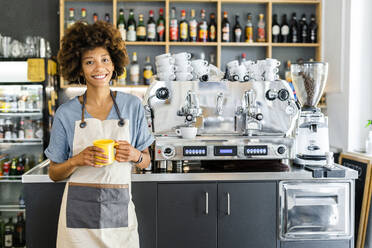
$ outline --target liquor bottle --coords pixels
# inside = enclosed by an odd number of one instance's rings
[[[201,19],[198,26],[198,35],[199,33],[198,41],[201,42],[207,42],[208,40],[208,25],[206,20],[205,19],[205,11],[203,8],[201,11]]]
[[[43,127],[42,122],[41,120],[37,120],[36,122],[35,129],[35,135],[34,133],[35,138],[42,139],[43,139]]]
[[[253,43],[253,30],[252,17],[251,13],[248,13],[246,26],[245,27],[245,34],[246,38],[245,42]]]
[[[109,23],[110,23],[110,17],[109,13],[106,13],[104,17],[104,20]]]
[[[156,25],[155,21],[153,17],[154,16],[154,12],[155,11],[151,10],[149,12],[149,19],[147,23],[147,40],[150,41],[155,41],[156,39]]]
[[[24,154],[20,156],[18,160],[18,162],[16,166],[16,175],[18,176],[23,174],[24,172],[25,163],[24,158],[25,155]]]
[[[170,24],[169,29],[170,33],[169,38],[170,41],[178,41],[178,22],[176,18],[176,8],[174,7],[172,7],[171,14]]]
[[[300,42],[305,43],[307,42],[308,32],[308,26],[306,18],[306,16],[304,13],[301,18],[300,25]]]
[[[136,85],[140,84],[139,83],[139,65],[137,61],[137,56],[136,52],[133,52],[132,62],[131,63],[129,71],[130,77],[130,83]]]
[[[265,27],[264,14],[259,14],[258,30],[257,28],[258,33],[256,34],[258,34],[257,41],[260,42],[265,42]]]
[[[286,64],[285,73],[285,80],[288,82],[292,82],[291,73],[290,66],[291,68],[291,62],[289,59]]]
[[[157,35],[157,40],[160,41],[165,41],[165,22],[163,14],[163,8],[160,8],[159,11],[159,17],[157,21],[157,31],[156,29]]]
[[[188,42],[188,23],[186,19],[186,14],[185,10],[181,10],[181,14],[180,27],[180,41],[186,42],[187,40]]]
[[[242,27],[240,25],[239,20],[239,16],[237,13],[235,16],[235,25],[233,29],[233,41],[236,42],[241,42],[242,31]]]
[[[18,132],[18,139],[25,139],[25,133],[24,120],[25,119],[21,118],[19,123]]]
[[[246,60],[246,53],[242,53],[241,56],[241,61],[240,62],[241,64],[245,62]]]
[[[32,120],[30,120],[29,118],[25,120],[25,139],[33,139],[34,137],[34,132],[33,127]]]
[[[73,16],[75,16],[74,12],[74,8],[69,8],[69,16],[66,23],[66,28],[68,28],[72,26],[75,22],[75,17]]]
[[[230,40],[230,24],[228,18],[228,14],[225,10],[224,12],[224,17],[222,23],[222,42],[229,42]]]
[[[121,9],[119,11],[119,18],[117,22],[117,27],[119,31],[121,34],[122,40],[125,41],[126,41],[126,27],[124,15],[124,11],[125,10]]]
[[[95,13],[93,15],[93,21],[94,23],[98,21],[98,15],[99,14]]]
[[[79,21],[82,22],[82,23],[87,25],[88,24],[87,17],[87,13],[85,8],[82,8],[81,11],[81,17]]]
[[[13,242],[14,236],[13,238],[14,232],[14,227],[12,217],[10,217],[8,222],[5,224],[4,229],[4,248],[12,248],[13,246]]]
[[[146,39],[146,28],[144,24],[143,15],[144,14],[139,14],[139,23],[137,27],[136,36],[137,34],[137,40],[140,41],[145,41]]]
[[[25,222],[22,211],[17,215],[17,223],[15,224],[14,237],[14,246],[17,247],[23,247],[26,245],[25,232]]]
[[[208,29],[209,37],[208,37],[210,42],[216,42],[217,40],[217,26],[215,18],[215,13],[211,13],[210,16],[210,23]]]
[[[296,13],[293,13],[292,16],[290,23],[290,29],[289,42],[296,43],[298,42],[298,25],[296,15]]]
[[[280,28],[277,18],[277,14],[275,14],[273,15],[272,30],[272,41],[273,43],[277,43],[279,42],[280,34]]]
[[[192,42],[196,42],[197,40],[197,22],[195,18],[195,10],[193,9],[191,9],[191,15],[189,23],[189,33],[190,41]]]
[[[127,40],[130,41],[136,41],[136,22],[134,18],[134,16],[133,9],[130,9],[130,13],[127,25],[128,26],[127,35]]]
[[[17,166],[18,160],[15,156],[12,160],[9,173],[9,176],[16,176],[17,174]]]
[[[118,76],[118,82],[117,80],[118,85],[126,85],[126,81],[127,71],[125,67],[122,69],[124,69],[122,74]]]
[[[289,27],[287,21],[287,16],[285,13],[282,17],[281,30],[280,42],[287,43],[289,40]]]
[[[308,34],[309,32],[308,42],[313,43],[317,43],[317,33],[318,27],[316,23],[315,15],[313,14],[312,13],[309,26],[309,30]]]
[[[150,56],[147,56],[146,59],[146,64],[144,66],[143,75],[144,81],[144,85],[150,85],[151,79],[153,75],[153,68],[150,60]]]

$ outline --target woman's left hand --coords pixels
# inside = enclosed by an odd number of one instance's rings
[[[120,141],[115,141],[119,144],[115,146],[116,150],[115,160],[119,162],[137,162],[140,156],[140,151],[136,149],[132,146],[127,141],[123,140],[118,140]]]

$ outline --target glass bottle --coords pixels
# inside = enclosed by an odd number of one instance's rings
[[[199,34],[198,41],[201,42],[207,42],[208,40],[208,25],[206,20],[205,19],[205,11],[203,8],[201,11],[201,19],[199,23],[198,28],[199,32],[197,33]]]
[[[210,42],[216,42],[217,40],[217,26],[215,18],[215,13],[211,13],[210,16],[210,22],[208,30],[209,36],[209,38],[208,36]]]
[[[287,16],[285,13],[282,17],[281,30],[281,35],[280,42],[285,43],[289,42],[289,27],[287,21]]]
[[[121,34],[122,40],[125,41],[126,41],[126,27],[124,15],[124,11],[125,10],[121,9],[119,11],[119,18],[117,22],[117,27]]]
[[[72,26],[75,22],[75,13],[74,8],[69,8],[69,16],[66,23],[66,28],[68,28]]]
[[[18,132],[18,139],[25,139],[25,133],[24,120],[25,119],[21,118],[19,123]]]
[[[257,33],[257,41],[259,42],[263,42],[267,41],[265,39],[265,27],[264,14],[259,14],[259,19]]]
[[[279,42],[280,32],[280,28],[277,18],[277,14],[275,14],[273,15],[272,30],[272,41],[273,43],[277,43]]]
[[[130,76],[130,83],[136,85],[140,84],[139,83],[139,65],[137,61],[137,56],[136,52],[133,52],[132,61],[131,63],[129,72]]]
[[[156,29],[157,35],[157,40],[160,41],[165,41],[165,22],[163,14],[163,8],[160,8],[159,11],[159,17],[157,21],[157,31]]]
[[[109,23],[110,23],[110,14],[108,13],[106,13],[104,17],[104,20]]]
[[[305,43],[307,42],[308,32],[308,26],[306,18],[306,16],[304,13],[301,18],[300,27],[300,42]]]
[[[147,23],[147,41],[155,41],[156,39],[156,25],[153,15],[154,17],[154,12],[155,11],[151,10],[149,12],[149,19]]]
[[[233,41],[236,42],[241,42],[242,30],[242,28],[239,22],[239,16],[237,13],[235,16],[235,25],[233,31]]]
[[[169,29],[170,33],[169,40],[172,41],[178,41],[178,22],[176,18],[176,9],[174,6],[171,10],[171,16]]]
[[[26,245],[25,232],[25,222],[22,211],[17,215],[17,223],[15,224],[14,237],[14,246],[17,247],[23,247]]]
[[[224,15],[224,17],[222,23],[222,42],[229,42],[230,40],[230,24],[228,18],[228,14],[225,10]]]
[[[186,14],[185,10],[181,10],[181,14],[180,27],[180,41],[186,42],[187,40],[188,42],[188,32],[189,28],[188,27],[188,23],[186,19]]]
[[[290,27],[289,42],[296,43],[298,42],[298,24],[297,22],[296,13],[293,13],[292,16],[290,23]]]
[[[246,26],[245,27],[245,34],[246,38],[245,42],[252,43],[253,43],[253,30],[252,17],[251,13],[248,13]]]
[[[144,24],[143,15],[144,14],[139,14],[139,23],[137,27],[137,31],[136,33],[138,42],[139,41],[145,41],[146,39],[146,28]]]
[[[123,68],[123,72],[122,74],[118,76],[118,81],[117,81],[119,85],[126,85],[126,83],[127,71],[125,67]]]
[[[4,248],[12,248],[14,244],[13,243],[13,238],[14,240],[13,234],[14,228],[13,221],[12,217],[10,217],[8,222],[5,224],[4,229]]]
[[[84,8],[82,8],[81,11],[81,17],[79,21],[86,25],[88,24],[87,15],[86,9]]]
[[[134,16],[133,9],[130,9],[130,12],[128,21],[127,40],[130,41],[136,41],[136,22],[134,18]]]
[[[143,75],[144,81],[144,85],[150,85],[151,79],[153,75],[153,68],[150,60],[150,56],[147,56],[146,59],[146,64],[144,66]]]
[[[98,20],[98,14],[97,13],[93,13],[93,21],[95,24]]]
[[[189,23],[189,33],[190,41],[192,42],[196,42],[197,40],[197,22],[195,16],[195,10],[193,9],[191,9],[191,15]]]
[[[309,33],[308,42],[313,43],[317,43],[317,35],[318,27],[316,21],[315,16],[316,15],[312,14],[310,20],[309,29]]]
[[[17,174],[17,166],[18,160],[15,156],[12,160],[9,173],[9,176],[16,176]]]

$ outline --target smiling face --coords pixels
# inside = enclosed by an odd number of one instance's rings
[[[109,85],[114,69],[114,65],[111,59],[109,52],[104,47],[98,47],[91,50],[84,52],[82,56],[82,72],[88,86],[88,84],[96,87],[105,86]]]

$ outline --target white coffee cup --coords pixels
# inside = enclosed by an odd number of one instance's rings
[[[182,138],[188,139],[192,139],[196,137],[197,132],[197,128],[195,127],[180,127],[180,128],[175,130],[175,131],[178,136],[182,136]]]
[[[155,61],[156,61],[169,57],[171,57],[171,54],[170,53],[166,53],[164,54],[160,54],[162,55],[155,56]]]
[[[172,56],[176,61],[181,60],[181,61],[184,60],[189,60],[191,58],[191,54],[186,52],[182,52],[182,53],[173,54]]]
[[[239,66],[239,61],[238,60],[234,60],[229,62],[225,65],[229,68],[227,69],[229,69]]]
[[[208,61],[202,59],[199,59],[191,61],[191,64],[194,68],[195,71],[195,67],[205,66],[204,67],[208,65]]]
[[[176,72],[176,81],[188,81],[192,79],[193,77],[193,75],[191,73],[187,72]]]
[[[157,73],[157,76],[160,81],[173,81],[176,77],[174,73],[160,72],[161,73]]]
[[[162,72],[163,73],[174,73],[177,69],[177,67],[173,65],[169,64],[168,65],[158,66],[156,68],[158,73]]]
[[[276,59],[268,58],[266,58],[265,61],[266,61],[266,65],[271,66],[276,66],[276,67],[280,66],[281,62]]]
[[[174,64],[175,61],[174,58],[170,57],[168,57],[160,59],[155,62],[156,66],[160,66],[158,67],[165,66],[170,64]]]
[[[244,65],[240,65],[238,66],[233,68],[231,72],[232,78],[235,81],[245,82],[249,81],[249,78],[248,73]]]
[[[193,71],[193,67],[191,66],[177,66],[176,71],[177,72],[187,72],[191,73]]]

